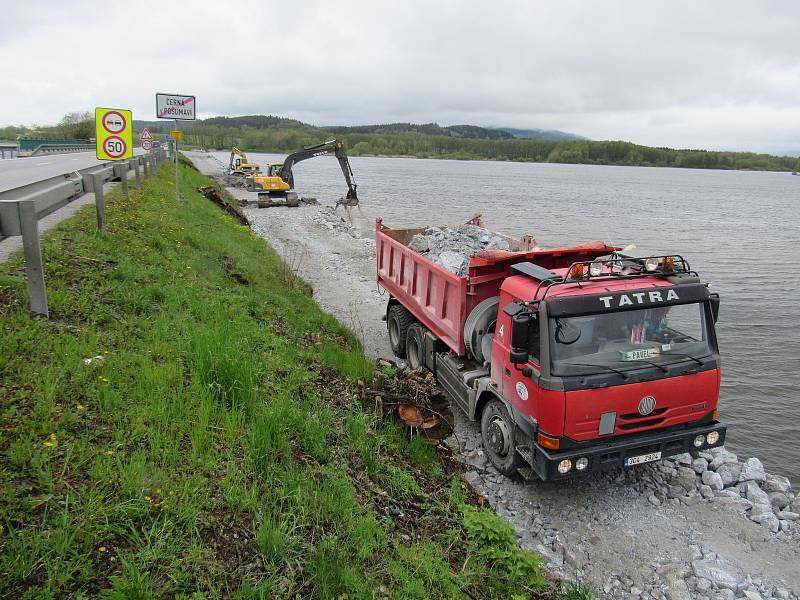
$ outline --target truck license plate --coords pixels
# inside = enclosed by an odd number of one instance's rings
[[[637,456],[629,457],[624,460],[624,466],[630,466],[650,462],[658,460],[661,458],[661,451],[655,452]]]

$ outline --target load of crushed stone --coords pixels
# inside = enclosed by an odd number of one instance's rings
[[[415,235],[409,244],[409,248],[427,257],[438,265],[457,275],[462,276],[467,274],[469,258],[477,252],[489,250],[495,250],[514,251],[520,249],[512,246],[508,240],[496,235],[484,228],[469,224],[465,224],[454,228],[447,227],[441,228],[430,227],[423,232]]]

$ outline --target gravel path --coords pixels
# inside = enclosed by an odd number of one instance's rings
[[[448,441],[466,464],[466,478],[516,530],[521,544],[543,555],[546,568],[561,576],[590,583],[603,597],[658,599],[800,598],[800,500],[782,479],[766,475],[757,460],[744,462],[724,451],[695,458],[687,455],[625,472],[618,470],[561,483],[517,482],[498,474],[483,455],[478,427],[456,412],[456,433]],[[391,357],[383,320],[386,298],[376,290],[373,240],[374,218],[354,209],[351,214],[324,207],[245,209],[255,232],[264,237],[312,287],[317,302],[356,332],[372,357]],[[218,176],[219,165],[202,153],[187,153],[201,171]],[[256,195],[229,187],[236,197],[254,199]]]

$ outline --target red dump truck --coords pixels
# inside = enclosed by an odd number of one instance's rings
[[[612,467],[629,467],[686,452],[723,445],[727,428],[716,419],[720,382],[720,360],[714,326],[720,302],[681,255],[631,257],[600,241],[549,250],[529,249],[479,252],[470,257],[466,276],[455,275],[409,247],[413,237],[427,229],[386,227],[379,218],[376,223],[377,283],[390,294],[385,317],[392,351],[412,368],[430,369],[454,405],[480,424],[486,456],[502,474],[554,480]]]

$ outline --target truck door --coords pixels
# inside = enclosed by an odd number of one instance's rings
[[[501,310],[498,317],[498,324],[493,342],[492,357],[492,380],[505,398],[524,414],[535,417],[538,411],[539,394],[538,377],[541,373],[540,360],[540,340],[538,319],[531,321],[531,333],[529,339],[529,361],[528,365],[533,371],[531,376],[523,375],[521,366],[512,364],[509,360],[511,335],[511,318]]]

